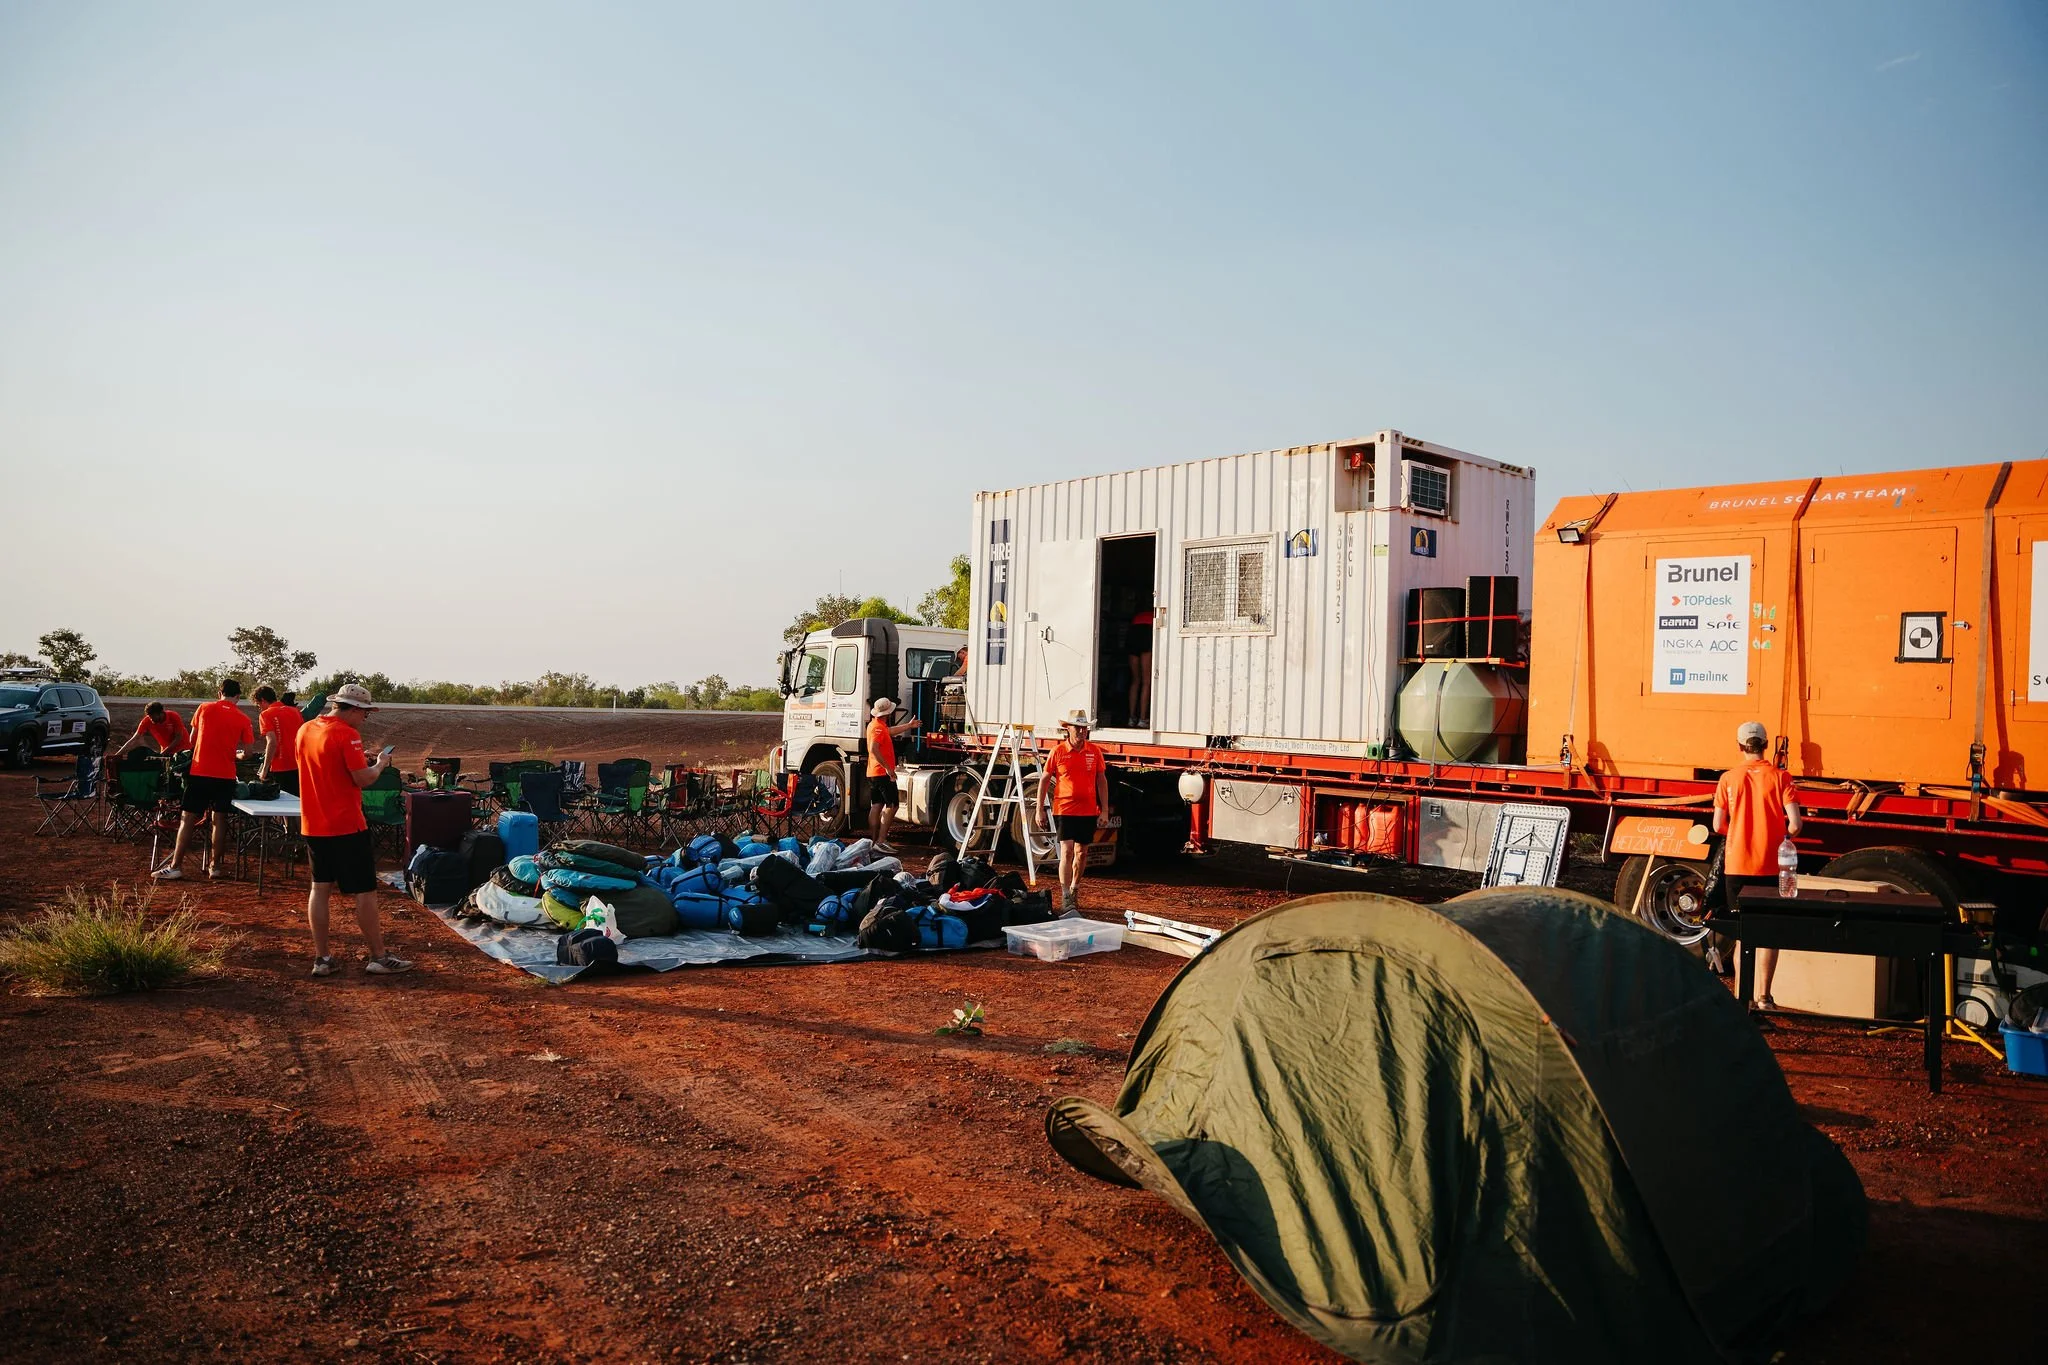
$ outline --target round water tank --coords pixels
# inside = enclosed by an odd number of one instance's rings
[[[1399,734],[1421,760],[1436,762],[1508,762],[1525,725],[1524,692],[1518,679],[1493,665],[1442,661],[1424,663],[1402,688],[1397,703],[1396,721]]]

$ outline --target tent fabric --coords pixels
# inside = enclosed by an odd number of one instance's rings
[[[1304,1333],[1355,1359],[1378,1362],[1567,1360],[1765,1361],[1790,1324],[1819,1306],[1843,1282],[1862,1244],[1864,1195],[1844,1156],[1801,1120],[1773,1056],[1725,988],[1681,948],[1586,896],[1540,888],[1498,888],[1428,909],[1388,897],[1352,894],[1306,897],[1245,921],[1191,961],[1164,993],[1139,1032],[1114,1110],[1077,1097],[1058,1101],[1046,1118],[1051,1143],[1075,1167],[1110,1182],[1150,1189],[1205,1226],[1257,1293]]]

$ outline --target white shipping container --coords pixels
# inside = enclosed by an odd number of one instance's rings
[[[1385,430],[1370,438],[1261,452],[977,494],[974,515],[968,721],[985,734],[1006,723],[1031,724],[1047,735],[1074,708],[1096,715],[1101,738],[1188,746],[1226,735],[1239,748],[1360,755],[1387,739],[1403,674],[1402,639],[1408,589],[1464,586],[1468,575],[1517,576],[1525,619],[1531,578],[1534,473]],[[1135,613],[1154,611],[1151,715],[1129,716],[1127,636]]]

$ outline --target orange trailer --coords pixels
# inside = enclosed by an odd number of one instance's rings
[[[2048,613],[2035,622],[2033,591],[2047,573],[2048,461],[1564,499],[1538,534],[1535,551],[1529,753],[1603,775],[1695,777],[1731,765],[1737,724],[1760,719],[1779,740],[1781,762],[1800,777],[1940,790],[2029,789],[2029,763],[2048,774]]]

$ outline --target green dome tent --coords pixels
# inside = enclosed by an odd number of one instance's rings
[[[1354,1359],[1376,1362],[1767,1360],[1785,1330],[1839,1288],[1861,1248],[1866,1213],[1861,1185],[1841,1152],[1800,1118],[1775,1060],[1728,991],[1680,947],[1586,896],[1535,887],[1476,892],[1432,909],[1373,894],[1322,895],[1295,901],[1245,921],[1188,964],[1158,1001],[1140,1032],[1114,1113],[1080,1097],[1058,1101],[1046,1120],[1052,1145],[1077,1168],[1113,1183],[1146,1187],[1205,1225],[1257,1293],[1299,1329]]]

